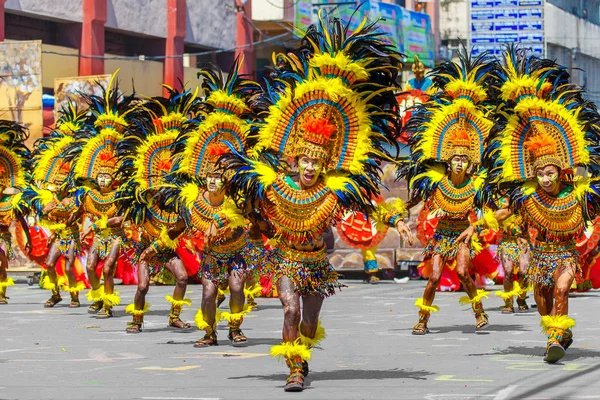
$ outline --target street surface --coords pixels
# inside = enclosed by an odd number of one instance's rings
[[[570,303],[570,315],[579,323],[574,330],[575,342],[561,363],[549,366],[542,361],[546,339],[540,332],[538,312],[509,315],[500,314],[501,299],[495,296],[484,302],[492,324],[484,333],[475,334],[473,312],[457,302],[464,293],[438,293],[435,303],[441,309],[430,320],[431,333],[425,336],[411,336],[411,328],[417,321],[417,312],[412,302],[423,293],[424,281],[396,284],[385,281],[377,285],[368,285],[355,281],[343,281],[349,287],[325,301],[321,317],[328,336],[313,352],[306,390],[301,393],[286,393],[282,390],[287,374],[285,365],[267,355],[270,347],[281,339],[282,309],[278,299],[257,299],[261,309],[247,316],[242,327],[250,341],[246,348],[234,348],[228,342],[226,323],[220,323],[219,336],[220,346],[196,350],[191,344],[203,334],[194,328],[185,332],[167,328],[169,308],[163,297],[172,293],[172,287],[151,286],[147,300],[152,306],[145,319],[144,331],[138,335],[125,334],[125,327],[131,317],[123,312],[136,290],[131,286],[118,286],[124,303],[116,307],[115,319],[101,320],[87,314],[87,301],[81,296],[84,307],[69,309],[66,293],[62,303],[50,310],[42,307],[50,293],[22,283],[7,289],[10,303],[0,307],[0,399],[133,399],[156,400],[233,399],[478,399],[600,399],[600,292],[574,294]],[[193,307],[184,311],[181,317],[191,322],[200,303],[201,286],[193,285],[187,290]]]

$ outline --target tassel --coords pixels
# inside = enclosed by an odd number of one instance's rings
[[[550,328],[557,328],[565,330],[572,328],[576,325],[576,321],[566,315],[554,315],[556,316],[549,315],[545,315],[547,316],[542,316],[540,324],[542,328],[542,332],[547,334]]]
[[[2,282],[0,282],[0,288],[5,288],[9,286],[14,286],[15,284],[12,278],[8,278],[6,281]]]
[[[500,297],[504,300],[506,300],[516,296],[520,296],[523,292],[518,282],[514,280],[513,284],[513,288],[512,290],[508,292],[502,291],[497,291],[496,290],[495,295]]]
[[[469,304],[473,304],[481,301],[484,297],[488,299],[489,293],[490,292],[480,289],[477,290],[477,295],[472,299],[469,298],[469,296],[462,296],[459,300],[459,304],[464,305]]]
[[[438,306],[428,305],[423,304],[424,300],[423,298],[417,298],[414,304],[417,307],[421,310],[425,312],[431,313],[432,312],[436,312],[440,311]]]
[[[300,339],[297,339],[293,342],[283,342],[278,345],[272,346],[270,350],[270,354],[273,358],[286,359],[291,359],[295,357],[300,357],[304,361],[309,361],[311,357],[311,351],[306,345],[299,343]]]
[[[86,294],[86,297],[88,301],[97,302],[103,300],[104,293],[104,289],[102,285],[97,289],[93,289],[89,290]]]
[[[175,307],[179,306],[181,307],[185,305],[189,307],[191,307],[191,299],[185,298],[181,300],[176,300],[171,296],[167,296],[169,295],[165,296],[165,300],[170,303]]]
[[[245,297],[256,297],[261,294],[263,288],[262,287],[260,284],[256,284],[249,288],[244,288],[244,293]]]
[[[73,287],[68,285],[63,287],[63,289],[71,294],[79,293],[80,292],[85,289],[85,286],[83,282],[77,282],[77,284]]]
[[[58,286],[54,283],[52,283],[51,284],[50,279],[47,275],[43,280],[42,285],[42,289],[47,290],[54,291],[57,287]]]
[[[249,304],[245,304],[241,312],[236,313],[224,312],[221,313],[221,320],[225,320],[229,322],[229,323],[233,323],[241,321],[244,316],[249,313],[252,309],[250,305]]]
[[[125,312],[133,315],[134,316],[142,316],[150,310],[150,304],[146,302],[142,310],[136,310],[135,308],[135,304],[130,304],[126,307]]]
[[[198,309],[194,319],[196,325],[199,330],[205,330],[205,332],[208,328],[212,328],[204,319],[203,314],[201,309]],[[221,311],[217,308],[216,310],[214,324],[215,326],[221,319]]]
[[[298,327],[300,337],[300,343],[305,345],[309,347],[309,348],[317,346],[326,336],[325,331],[321,324],[321,320],[319,319],[317,329],[313,338],[308,337],[303,335],[300,329],[300,323]]]

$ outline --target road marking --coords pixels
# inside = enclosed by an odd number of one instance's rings
[[[216,398],[196,397],[141,397],[142,400],[220,400],[220,398]]]
[[[10,349],[8,350],[1,350],[0,353],[19,352],[18,351],[26,350],[24,349]]]
[[[268,353],[244,353],[222,352],[207,352],[203,354],[192,354],[185,356],[178,356],[172,358],[179,359],[189,359],[196,358],[200,359],[205,358],[215,358],[234,357],[237,359],[247,359],[251,358],[268,356]]]
[[[434,400],[438,399],[449,400],[468,400],[472,399],[474,400],[486,397],[494,397],[494,395],[472,394],[456,394],[428,394],[424,396],[424,400]]]
[[[190,366],[172,367],[168,367],[148,366],[150,367],[146,367],[136,368],[139,370],[143,370],[162,371],[185,371],[200,368],[200,366]]]
[[[441,375],[434,380],[438,381],[446,381],[467,382],[493,382],[493,380],[479,379],[469,379],[455,378],[454,379],[455,375]]]
[[[510,394],[515,391],[518,386],[519,385],[511,385],[506,388],[499,391],[496,395],[493,400],[504,400],[508,399]]]

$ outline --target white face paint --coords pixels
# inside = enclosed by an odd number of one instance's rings
[[[450,167],[452,172],[458,175],[460,175],[466,171],[469,165],[469,160],[467,156],[458,155],[454,156],[453,156],[450,162]]]
[[[111,175],[106,173],[99,173],[96,178],[97,183],[100,188],[105,188],[110,187],[111,183],[112,183],[113,179]]]
[[[218,173],[211,173],[207,175],[207,190],[212,193],[216,193],[223,189],[224,184],[223,182],[223,178],[222,174]]]
[[[303,155],[298,160],[298,168],[300,180],[302,184],[306,187],[310,187],[315,185],[322,170],[322,165],[320,159],[313,158]]]
[[[559,178],[560,174],[559,170],[556,166],[552,165],[548,165],[537,169],[536,174],[537,179],[539,184],[545,192],[552,194],[556,194],[559,192],[560,182]]]

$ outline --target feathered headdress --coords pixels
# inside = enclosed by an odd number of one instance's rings
[[[13,121],[4,120],[0,120],[0,187],[4,188],[13,187],[23,190],[27,185],[26,173],[29,167],[30,152],[24,143],[28,136],[26,129]]]
[[[522,182],[535,177],[537,167],[553,165],[566,170],[573,170],[578,166],[588,165],[590,161],[590,153],[586,136],[592,129],[592,121],[597,112],[590,112],[596,109],[583,100],[581,88],[568,83],[569,76],[565,68],[550,60],[525,55],[525,51],[510,47],[503,54],[503,64],[501,70],[501,81],[498,87],[505,104],[502,113],[498,113],[486,156],[490,171],[489,178],[492,183]]]
[[[488,117],[491,108],[488,102],[488,93],[486,87],[494,78],[494,64],[485,53],[473,59],[465,52],[459,53],[459,62],[447,62],[433,70],[431,74],[436,85],[443,91],[415,109],[406,125],[403,129],[409,132],[411,150],[413,161],[420,163],[429,161],[440,162],[447,162],[455,155],[466,155],[472,163],[480,165],[486,139],[493,123]]]

